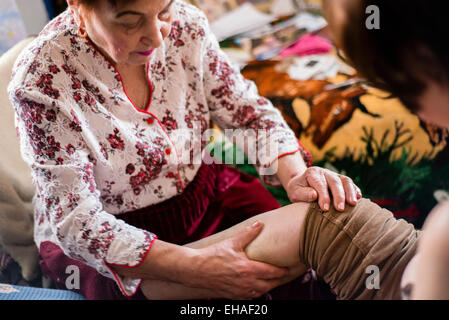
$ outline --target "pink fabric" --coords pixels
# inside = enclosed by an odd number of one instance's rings
[[[332,44],[326,39],[319,36],[314,35],[310,34],[306,34],[299,39],[295,44],[283,50],[279,55],[284,58],[293,55],[303,56],[305,55],[320,54],[329,53],[332,49]]]

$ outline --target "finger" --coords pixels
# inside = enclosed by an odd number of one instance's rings
[[[275,266],[266,263],[254,261],[251,261],[251,263],[248,267],[254,272],[252,272],[254,277],[260,279],[268,280],[269,279],[276,279],[284,277],[288,275],[289,273],[289,269]]]
[[[318,194],[318,202],[321,209],[325,211],[328,211],[330,207],[330,196],[329,196],[327,183],[323,173],[321,172],[319,173],[314,173],[307,177],[307,182]]]
[[[334,206],[337,210],[342,211],[344,211],[346,198],[345,194],[345,190],[343,186],[342,182],[339,176],[336,174],[329,172],[325,174],[326,180],[331,191],[333,199],[334,199]]]
[[[288,268],[289,272],[289,276],[293,274],[298,276],[301,275],[307,271],[308,269],[305,264],[299,263],[291,267]]]
[[[357,199],[361,199],[363,197],[361,189],[359,187],[355,186],[356,189]]]
[[[263,280],[263,282],[257,282],[254,286],[256,291],[261,294],[259,296],[270,291],[275,288],[286,283],[289,279],[283,278],[279,278],[277,279]]]
[[[340,178],[342,182],[346,197],[346,202],[352,205],[356,205],[357,203],[357,193],[356,188],[357,188],[350,177],[340,176]]]
[[[258,280],[254,281],[253,285],[253,289],[248,292],[248,296],[252,298],[260,297],[262,295],[270,291],[276,287],[284,283],[282,281],[278,279],[277,279],[275,280]]]
[[[316,200],[318,196],[316,190],[310,187],[298,186],[296,186],[292,196],[291,195],[290,200],[293,202],[312,202]]]
[[[234,237],[232,241],[234,249],[236,249],[242,251],[259,235],[263,228],[263,224],[259,221],[255,222],[255,223],[248,227],[246,227],[244,231]]]
[[[291,281],[303,274],[307,271],[306,267],[300,264],[295,266],[288,269],[287,268],[288,272],[285,276],[271,279],[258,279],[251,281],[251,288],[253,292],[248,295],[251,297],[254,295],[254,291],[257,292],[257,297],[273,289],[274,288]]]

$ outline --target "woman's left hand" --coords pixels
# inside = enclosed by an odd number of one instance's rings
[[[318,199],[319,206],[323,211],[328,211],[331,203],[330,190],[333,200],[334,207],[339,211],[344,211],[345,203],[352,205],[356,205],[358,200],[363,197],[361,191],[354,183],[351,178],[336,173],[330,170],[318,167],[310,167],[304,173],[291,177],[285,188],[291,202],[312,202]]]

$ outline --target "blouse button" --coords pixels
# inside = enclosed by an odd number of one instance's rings
[[[150,118],[145,121],[150,125],[152,125],[154,121],[154,119],[152,118]]]
[[[169,155],[171,154],[171,149],[169,148],[168,147],[165,151],[166,154]]]

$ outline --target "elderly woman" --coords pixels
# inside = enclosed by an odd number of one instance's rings
[[[252,129],[257,134],[248,135],[246,145],[260,151],[248,153],[265,181],[283,186],[292,201],[318,201],[324,211],[331,207],[331,192],[334,207],[343,212],[346,203],[354,206],[361,197],[360,190],[348,178],[320,168],[307,168],[311,157],[299,143],[277,110],[265,99],[259,96],[253,83],[246,81],[230,64],[211,32],[204,14],[194,7],[181,1],[157,0],[68,0],[69,9],[53,20],[18,58],[8,91],[16,112],[16,124],[23,157],[31,167],[36,188],[35,203],[35,240],[40,250],[42,270],[60,286],[66,288],[67,266],[78,265],[80,285],[78,291],[90,299],[142,298],[141,281],[146,280],[145,296],[160,292],[182,292],[182,288],[194,287],[205,290],[211,296],[230,298],[248,298],[258,296],[300,275],[298,266],[288,269],[248,259],[241,246],[252,241],[260,231],[243,231],[231,240],[211,244],[206,250],[179,246],[206,237],[260,213],[277,209],[279,205],[257,180],[226,165],[194,161],[202,156],[207,141],[191,142],[180,139],[180,130],[192,130],[202,136],[208,130],[210,119],[224,129]],[[276,146],[274,152],[265,152],[267,141]],[[190,297],[201,297],[192,288]],[[181,154],[189,156],[187,161],[181,161]]]

